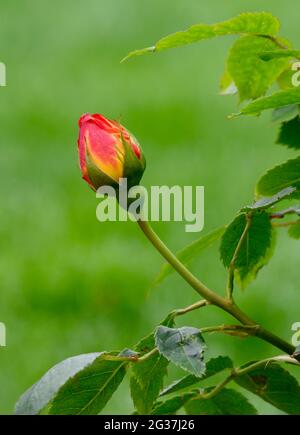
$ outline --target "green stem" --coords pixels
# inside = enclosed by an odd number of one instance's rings
[[[228,377],[226,377],[224,381],[223,381],[207,393],[203,393],[198,396],[195,397],[195,399],[202,399],[207,400],[212,398],[216,396],[230,381],[234,379],[234,376],[232,372]]]
[[[173,311],[172,313],[174,317],[180,316],[188,313],[197,309],[201,308],[210,304],[211,303],[205,300],[201,300],[189,306],[182,309],[178,309]]]
[[[145,361],[157,353],[158,353],[158,348],[154,347],[156,348],[154,348],[150,351],[137,359],[137,362],[141,362]]]
[[[232,332],[236,331],[245,333],[249,335],[256,335],[257,331],[261,328],[260,327],[259,325],[221,325],[219,326],[214,326],[210,327],[200,328],[201,332],[201,333],[222,332]]]
[[[206,300],[212,304],[217,306],[230,314],[244,325],[251,326],[256,326],[257,322],[254,321],[237,306],[236,304],[229,300],[222,297],[208,288],[191,273],[168,248],[161,240],[153,230],[147,221],[138,220],[137,222],[144,234],[158,251],[166,260],[185,280],[192,288]],[[295,347],[289,343],[274,334],[259,326],[259,328],[256,333],[257,336],[290,355],[292,355],[295,351]]]
[[[162,241],[153,230],[147,221],[138,220],[137,222],[143,232],[152,244],[175,270],[197,291],[197,293],[213,304],[220,306],[224,309],[228,310],[227,309],[228,302],[227,302],[220,296],[211,290],[207,287],[191,273],[169,249]]]

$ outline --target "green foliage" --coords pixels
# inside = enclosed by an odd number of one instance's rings
[[[205,364],[203,361],[203,354],[206,347],[204,340],[199,329],[190,327],[174,328],[169,328],[165,326],[159,326],[156,330],[155,336],[156,344],[161,354],[170,361],[196,376],[200,377],[205,374]]]
[[[296,157],[298,158],[288,160],[288,161],[273,168],[268,171],[265,175],[260,178],[256,187],[256,191],[258,195],[267,196],[275,195],[278,192],[288,187],[295,187],[297,190],[293,195],[294,198],[299,197],[300,183],[300,157]]]
[[[43,377],[26,392],[23,394],[17,403],[15,414],[32,415],[42,413],[61,415],[97,414],[102,410],[120,384],[126,372],[125,368],[126,362],[120,361],[107,361],[104,359],[105,353],[91,353],[70,358],[61,362],[48,371]]]
[[[92,364],[95,360],[101,356],[101,353],[91,353],[89,354],[79,355],[67,359],[59,363],[53,367],[37,382],[27,391],[21,396],[16,405],[15,410],[15,414],[20,415],[34,415],[39,413],[44,408],[45,408],[54,397],[62,386],[77,373],[86,367]]]
[[[169,361],[164,356],[159,353],[156,353],[145,361],[135,365],[132,368],[132,374],[130,382],[131,394],[136,410],[141,414],[150,414],[154,404],[163,386],[163,380],[167,372],[167,368]],[[139,354],[143,355],[154,349],[155,345],[155,340],[154,333],[152,333],[140,341],[136,346],[136,350]],[[172,316],[165,319],[161,324],[171,327],[175,324]]]
[[[206,235],[201,237],[187,246],[176,254],[177,258],[184,264],[188,264],[191,260],[197,256],[210,246],[221,237],[225,230],[225,227],[223,226],[211,232]],[[155,281],[155,284],[162,282],[166,277],[172,273],[174,273],[174,269],[169,263],[165,263],[162,267],[160,272],[158,276]]]
[[[287,67],[288,63],[288,59],[275,59],[267,63],[261,60],[259,56],[263,51],[276,49],[277,45],[273,40],[252,35],[248,35],[240,38],[235,42],[230,51],[227,63],[228,71],[238,89],[241,101],[258,98],[266,93],[270,86]]]
[[[298,114],[296,117],[291,120],[287,121],[289,122],[284,122],[281,126],[280,132],[276,143],[286,145],[287,147],[296,149],[300,149],[300,118]]]
[[[192,327],[174,328],[175,310],[149,335],[138,343],[134,352],[128,349],[120,354],[95,353],[77,356],[64,361],[51,369],[21,397],[16,406],[16,414],[97,414],[101,412],[124,378],[127,368],[131,363],[131,393],[136,412],[142,414],[165,415],[175,414],[184,407],[188,414],[209,415],[254,415],[258,412],[241,393],[222,387],[235,377],[238,384],[284,412],[291,414],[300,414],[300,388],[296,379],[277,365],[267,365],[239,378],[237,370],[211,394],[215,386],[200,390],[190,389],[199,383],[227,369],[234,369],[230,357],[218,357],[204,363],[203,356],[206,346],[200,330]],[[127,57],[168,49],[219,36],[234,35],[240,36],[230,50],[224,75],[221,80],[221,94],[230,95],[238,92],[240,101],[255,99],[243,108],[239,114],[256,115],[267,109],[274,109],[272,116],[273,121],[282,123],[278,142],[298,151],[300,138],[299,116],[300,88],[293,88],[291,81],[290,59],[299,57],[299,50],[291,50],[289,42],[278,37],[279,21],[269,13],[244,13],[230,20],[212,25],[198,24],[182,32],[178,32],[161,39],[155,46],[130,53]],[[258,182],[257,189],[258,196],[264,196],[249,206],[243,208],[240,213],[226,229],[222,227],[200,238],[179,252],[176,257],[185,265],[221,237],[221,257],[224,264],[239,280],[242,286],[255,277],[259,269],[269,260],[274,244],[274,235],[269,210],[281,201],[299,197],[300,187],[300,162],[299,157],[269,170]],[[169,361],[191,373],[163,389],[163,382]],[[290,237],[300,239],[300,220],[289,228]],[[168,265],[164,265],[156,282],[160,282],[174,270]],[[281,90],[262,98],[276,80]],[[292,356],[299,358],[299,346]],[[297,212],[292,207],[286,214]],[[163,401],[164,397],[172,394],[171,398]],[[108,356],[120,358],[108,360]],[[277,218],[286,216],[284,212]]]
[[[236,259],[234,263],[234,270],[243,288],[251,279],[253,279],[261,267],[267,263],[270,257],[272,243],[273,233],[269,215],[266,211],[253,214],[250,218],[250,227],[241,245]],[[225,267],[229,268],[233,260],[239,243],[245,230],[247,223],[247,215],[241,212],[228,227],[222,239],[220,248],[221,258]]]
[[[280,27],[278,19],[268,13],[262,12],[256,13],[245,13],[226,21],[219,23],[210,25],[204,24],[197,24],[184,31],[178,32],[165,37],[159,40],[154,46],[131,52],[125,59],[135,56],[142,55],[148,53],[156,52],[185,45],[207,39],[210,39],[219,36],[246,34],[257,34],[275,36],[278,32]]]
[[[272,95],[260,98],[252,102],[247,105],[237,114],[232,116],[247,115],[256,115],[263,111],[270,109],[273,109],[294,104],[300,104],[300,89],[298,86],[297,88],[293,88],[285,90],[281,90],[272,94]]]
[[[279,409],[289,414],[300,415],[300,387],[296,379],[287,371],[277,364],[273,364],[271,365],[266,365],[266,367],[254,370],[243,376],[236,378],[235,382],[252,393],[257,395],[264,400]]]
[[[221,390],[217,395],[210,399],[206,399],[204,400],[200,398],[191,400],[184,406],[188,414],[195,415],[256,415],[257,411],[242,394],[232,389],[226,389]],[[206,392],[210,392],[212,388],[206,390]]]
[[[180,391],[188,388],[197,384],[210,377],[227,369],[233,368],[232,360],[228,357],[224,356],[218,356],[220,357],[210,359],[206,364],[206,368],[205,373],[200,377],[193,375],[188,375],[176,381],[167,387],[161,392],[160,397]]]
[[[108,361],[103,359],[101,354],[94,362],[77,373],[62,386],[51,403],[49,414],[58,415],[94,415],[99,413],[105,406],[122,381],[126,373],[126,368],[127,362],[119,361]]]

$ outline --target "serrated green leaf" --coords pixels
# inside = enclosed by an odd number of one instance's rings
[[[137,364],[134,364],[132,368],[132,374],[130,382],[131,394],[135,407],[139,414],[150,414],[152,410],[154,402],[155,402],[163,386],[163,379],[167,373],[167,368],[169,361],[160,354],[156,353],[146,360]],[[137,345],[135,349],[139,354],[143,355],[149,352],[155,348],[155,340],[154,333],[152,333],[140,341]],[[174,324],[174,319],[172,315],[169,315],[161,324],[172,327]]]
[[[299,198],[300,188],[300,157],[296,157],[298,158],[288,160],[284,163],[277,166],[271,169],[264,175],[260,179],[256,187],[256,191],[258,195],[265,196],[270,196],[274,195],[278,192],[288,187],[294,187],[298,190],[291,196],[294,198]]]
[[[264,53],[260,53],[260,58],[265,61],[270,61],[274,59],[285,58],[299,58],[300,56],[300,50],[288,49],[279,49],[275,50],[269,51],[267,49]]]
[[[296,87],[298,88],[293,88],[276,92],[269,96],[262,97],[252,102],[247,105],[238,113],[231,116],[232,117],[236,117],[242,115],[256,115],[264,111],[269,109],[273,109],[294,104],[300,104],[300,87]]]
[[[287,122],[283,122],[281,126],[279,135],[277,141],[278,144],[286,145],[288,148],[299,149],[300,149],[300,118],[298,114],[296,117],[291,120]]]
[[[204,236],[202,236],[197,240],[193,242],[180,251],[176,255],[177,257],[183,264],[187,264],[194,258],[210,246],[221,237],[225,230],[225,225],[211,232]],[[161,282],[175,270],[171,267],[169,263],[165,263],[162,267],[160,273],[156,279],[154,284],[158,284]]]
[[[294,187],[287,187],[281,191],[271,197],[268,197],[262,198],[254,203],[253,205],[247,206],[242,208],[241,211],[246,212],[257,210],[264,210],[268,209],[283,200],[290,198],[292,194],[293,194],[298,190]]]
[[[43,408],[45,408],[54,397],[62,386],[77,373],[94,362],[102,353],[90,353],[72,357],[65,360],[52,367],[43,377],[21,396],[16,405],[15,410],[15,414],[20,415],[35,415],[40,413]]]
[[[239,34],[256,34],[274,36],[278,33],[280,26],[278,19],[269,13],[261,12],[255,12],[253,13],[243,13],[229,20],[223,22],[210,25],[204,24],[197,24],[184,31],[177,32],[161,39],[153,46],[139,50],[136,50],[128,54],[123,60],[126,60],[134,56],[138,56],[143,54],[157,52],[167,49],[173,48],[220,36]]]
[[[263,265],[267,263],[270,257],[272,250],[273,232],[271,222],[268,213],[264,212],[261,212],[252,214],[251,221],[251,225],[247,234],[242,244],[234,266],[236,276],[240,282],[243,288],[250,280],[254,278]],[[236,217],[232,223],[228,227],[222,238],[220,250],[222,260],[225,267],[229,267],[236,251],[239,242],[245,229],[247,222],[246,214],[242,213]]]
[[[179,396],[174,397],[164,402],[158,402],[155,407],[152,413],[152,415],[175,415],[177,411],[179,411],[190,399],[194,397],[196,393],[195,393],[189,392],[191,393],[186,393]]]
[[[161,392],[160,397],[177,392],[195,385],[196,384],[226,369],[233,369],[233,364],[232,360],[228,357],[224,356],[220,356],[209,360],[206,364],[206,370],[204,375],[200,378],[196,376],[192,375],[188,375],[179,380],[176,381],[167,387]]]
[[[203,360],[203,354],[206,347],[204,340],[199,329],[191,327],[171,328],[163,326],[159,326],[156,330],[155,335],[156,346],[161,354],[170,361],[187,371],[197,376],[201,377],[205,372],[205,364]]]
[[[299,240],[300,238],[300,220],[299,218],[298,222],[290,227],[288,232],[290,236],[291,237],[297,240]]]
[[[78,372],[63,385],[53,399],[49,410],[49,414],[54,415],[97,415],[105,406],[122,381],[125,375],[127,362],[121,361],[109,361],[104,359],[102,354],[88,366]]]
[[[256,415],[257,411],[242,394],[232,389],[223,388],[217,395],[210,399],[193,399],[188,402],[185,406],[188,415]],[[208,392],[212,390],[212,388],[210,388],[205,391]]]
[[[293,119],[300,114],[299,107],[299,105],[290,105],[282,107],[275,109],[272,113],[272,122],[285,122],[289,121]]]
[[[260,59],[259,54],[267,50],[277,49],[277,44],[270,39],[264,38],[257,36],[249,35],[240,38],[235,42],[230,50],[227,65],[229,73],[238,89],[241,101],[258,98],[265,94],[270,86],[288,66],[289,59],[275,59],[267,63]]]
[[[245,375],[235,379],[236,383],[247,390],[255,394],[267,402],[286,413],[298,415],[300,414],[300,387],[296,379],[286,370],[281,367],[277,364],[270,364],[264,368],[256,369]]]

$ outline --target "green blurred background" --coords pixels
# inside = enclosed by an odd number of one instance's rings
[[[98,200],[81,178],[77,160],[77,120],[83,112],[99,112],[122,121],[141,141],[147,157],[147,168],[143,181],[143,185],[205,185],[205,232],[230,221],[238,209],[252,200],[256,180],[267,168],[292,156],[293,152],[274,144],[277,127],[271,124],[269,112],[260,118],[229,120],[225,117],[237,109],[235,97],[218,97],[218,84],[231,38],[209,41],[120,64],[120,59],[130,50],[153,44],[159,37],[198,22],[210,23],[226,19],[243,11],[271,11],[282,21],[282,34],[296,43],[299,35],[299,1],[259,0],[201,2],[197,0],[99,0],[73,1],[26,0],[5,2],[1,0],[1,61],[7,65],[7,88],[0,88],[1,173],[0,276],[0,320],[7,326],[7,348],[0,348],[0,413],[11,413],[18,396],[53,365],[63,359],[81,353],[131,347],[171,310],[196,302],[197,297],[181,278],[173,275],[152,291],[148,290],[163,261],[133,223],[99,223],[94,216]],[[278,248],[269,266],[245,292],[238,291],[236,297],[243,308],[273,331],[290,341],[292,323],[300,320],[297,290],[299,278],[299,246],[282,232],[278,239]],[[208,337],[209,355],[229,354],[238,364],[250,359],[277,354],[275,349],[255,339],[242,340],[224,336],[212,335]],[[216,245],[195,261],[191,269],[210,286],[222,293],[226,275],[220,262]],[[158,223],[154,228],[175,251],[199,236],[185,231],[183,223]],[[180,318],[179,325],[207,326],[229,321],[228,317],[213,307]],[[126,381],[104,411],[110,413],[130,413],[133,409]],[[248,395],[266,413],[277,413],[275,409]],[[171,378],[180,376],[181,372],[171,369]]]

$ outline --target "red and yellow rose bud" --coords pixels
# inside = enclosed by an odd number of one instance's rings
[[[78,146],[80,165],[82,173],[83,179],[95,190],[102,186],[107,185],[112,186],[117,188],[121,178],[126,178],[128,189],[133,186],[138,185],[145,169],[145,160],[140,146],[134,136],[125,129],[122,125],[115,121],[110,120],[99,114],[84,114],[79,121],[79,131]]]

